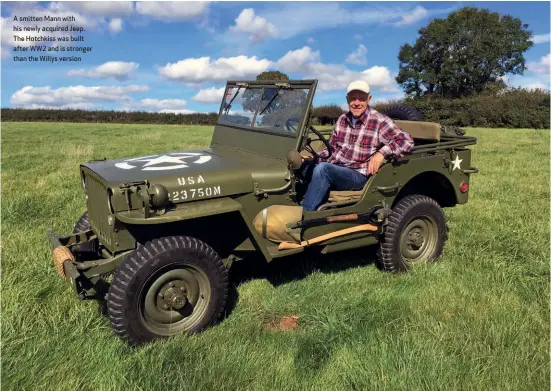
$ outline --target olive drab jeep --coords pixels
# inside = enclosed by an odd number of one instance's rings
[[[331,130],[321,132],[312,125],[311,110],[317,80],[287,81],[228,81],[210,146],[200,150],[178,150],[125,159],[92,161],[80,165],[80,177],[87,208],[70,235],[59,236],[47,230],[53,249],[53,262],[59,276],[67,281],[80,298],[105,296],[108,313],[115,332],[130,344],[140,344],[154,339],[203,330],[217,321],[225,309],[228,292],[228,270],[233,263],[258,253],[267,263],[311,248],[324,254],[373,245],[378,245],[377,259],[382,269],[393,272],[406,271],[416,263],[433,261],[440,257],[447,235],[444,208],[466,203],[468,199],[470,175],[478,170],[471,166],[471,151],[465,147],[477,143],[475,138],[444,130],[439,124],[423,122],[420,113],[408,107],[391,107],[384,112],[414,137],[415,147],[411,153],[399,159],[386,161],[360,191],[331,191],[326,201],[315,211],[303,211],[300,205],[308,183],[300,174],[301,155],[318,156],[322,148],[332,152],[329,141]]]

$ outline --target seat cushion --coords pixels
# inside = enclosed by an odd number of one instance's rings
[[[415,139],[419,139],[435,141],[440,141],[441,128],[440,124],[430,122],[416,121],[394,120],[395,123],[404,131],[408,133]]]
[[[364,190],[352,190],[348,191],[330,191],[328,201],[333,202],[338,202],[354,200],[358,200],[360,199],[362,195]]]

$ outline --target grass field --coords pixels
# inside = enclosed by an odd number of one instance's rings
[[[120,158],[208,146],[213,127],[40,123],[2,123],[2,219],[1,350],[3,390],[421,390],[548,390],[550,386],[549,349],[549,131],[492,129],[466,129],[479,140],[473,148],[473,164],[481,171],[472,177],[469,203],[446,211],[450,233],[441,262],[416,268],[411,274],[387,275],[372,265],[372,250],[321,257],[301,256],[262,265],[258,261],[238,264],[232,275],[234,290],[229,316],[214,328],[195,336],[182,336],[136,349],[129,348],[114,335],[97,301],[79,301],[54,272],[45,230],[50,225],[57,233],[68,233],[85,208],[79,181],[78,164],[92,158]],[[282,331],[269,326],[286,314],[298,316],[298,329]]]

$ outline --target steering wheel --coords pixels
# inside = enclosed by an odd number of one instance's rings
[[[297,128],[295,126],[296,125],[297,127],[299,123],[300,122],[299,119],[295,118],[290,118],[286,120],[286,124],[285,125],[288,131],[297,132]],[[292,124],[294,123],[296,124],[294,125]]]
[[[304,148],[307,152],[311,153],[314,157],[314,160],[317,161],[319,160],[319,155],[314,149],[311,145],[312,142],[317,141],[322,141],[325,146],[327,149],[328,153],[327,158],[331,157],[333,152],[332,149],[331,145],[327,139],[315,128],[312,126],[310,126],[310,130],[319,138],[315,139],[311,139],[310,137],[307,137],[306,145]]]

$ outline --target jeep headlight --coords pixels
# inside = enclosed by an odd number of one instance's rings
[[[169,196],[168,191],[165,186],[158,184],[152,184],[149,189],[151,206],[156,207],[163,207],[169,205]]]

